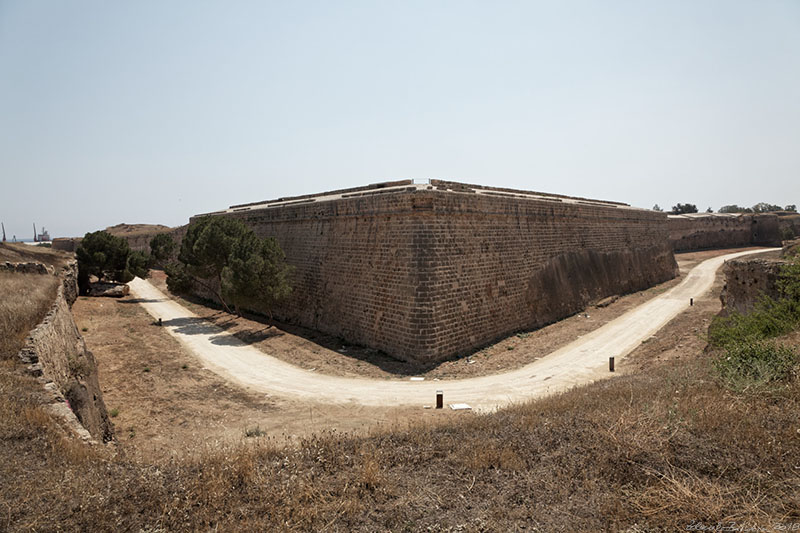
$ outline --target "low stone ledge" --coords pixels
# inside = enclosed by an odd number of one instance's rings
[[[55,269],[51,266],[38,262],[23,262],[15,263],[6,261],[6,262],[0,264],[0,270],[20,273],[43,274],[55,275]]]

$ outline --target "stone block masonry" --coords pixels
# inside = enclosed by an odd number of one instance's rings
[[[84,438],[91,437],[103,442],[113,440],[113,427],[108,417],[99,382],[96,360],[87,348],[69,309],[77,297],[77,264],[73,261],[58,273],[61,282],[54,302],[44,320],[31,331],[18,357],[41,382],[49,393],[50,410],[65,420],[69,426]],[[44,274],[51,274],[45,269]]]
[[[696,214],[672,215],[668,217],[670,237],[674,250],[678,252],[718,248],[727,248],[745,246],[780,246],[782,239],[791,238],[800,230],[800,219],[797,215],[769,213],[757,214],[713,214],[700,213]]]
[[[403,181],[329,193],[236,206],[210,215],[238,217],[262,237],[275,237],[286,253],[287,261],[295,267],[293,296],[274,313],[282,319],[381,350],[400,359],[428,363],[466,354],[508,334],[545,325],[583,309],[587,303],[612,295],[644,289],[678,275],[666,225],[666,215],[620,204],[522,191],[499,189],[432,180],[429,185]]]

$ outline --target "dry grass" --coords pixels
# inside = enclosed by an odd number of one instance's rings
[[[21,349],[28,332],[32,329],[43,319],[54,301],[59,281],[56,277],[47,275],[13,273],[0,271],[0,359],[12,357]]]
[[[326,531],[502,531],[536,527],[544,531],[602,531],[635,527],[670,531],[683,529],[695,520],[710,524],[728,520],[759,525],[800,520],[800,427],[797,383],[782,397],[740,399],[714,383],[706,361],[668,365],[648,375],[624,376],[541,401],[439,427],[411,426],[366,438],[330,433],[307,439],[291,448],[264,437],[244,439],[240,446],[202,449],[191,458],[149,463],[74,453],[60,440],[23,429],[1,439],[28,454],[11,469],[22,477],[7,485],[9,467],[0,468],[0,509],[9,509],[0,526],[23,532],[36,520],[40,530],[104,530],[247,531],[251,530]],[[45,427],[47,422],[19,407],[14,421],[4,416],[3,425]],[[44,478],[18,473],[25,463]]]
[[[66,265],[73,257],[72,253],[56,250],[49,248],[17,243],[7,243],[0,243],[0,262],[40,262],[54,267],[57,269]]]

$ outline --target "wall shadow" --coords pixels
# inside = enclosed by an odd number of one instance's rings
[[[226,334],[218,334],[220,329],[225,331],[236,325],[236,319],[222,312],[207,318],[197,317],[184,317],[162,321],[162,326],[174,328],[176,332],[185,335],[209,335],[212,344],[228,346],[237,346],[254,344],[264,340],[284,334],[269,326],[259,329],[250,328]]]
[[[304,339],[325,349],[337,352],[339,355],[374,366],[390,374],[400,377],[416,376],[434,369],[442,364],[460,358],[456,357],[427,364],[406,362],[394,358],[379,350],[349,343],[338,337],[308,328],[285,322],[258,313],[244,312],[241,317],[264,326],[260,328],[252,327],[225,335],[218,335],[210,341],[219,345],[233,345],[237,343],[232,338],[249,345],[256,344],[267,339],[282,336],[284,332]],[[176,325],[181,333],[189,334],[200,333],[214,333],[208,329],[209,323],[226,331],[236,324],[236,317],[224,311],[218,303],[201,297],[181,296],[183,300],[217,311],[206,318],[177,319],[183,322],[164,321],[163,325]]]

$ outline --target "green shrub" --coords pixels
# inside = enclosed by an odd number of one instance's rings
[[[748,340],[729,344],[721,355],[715,359],[714,366],[722,381],[730,388],[737,391],[742,391],[756,389],[762,389],[771,384],[786,380],[791,377],[797,362],[798,356],[790,347],[778,344],[773,341],[757,340]]]
[[[786,264],[782,267],[779,279],[777,285],[782,294],[787,298],[800,303],[800,252],[793,257],[792,261]]]
[[[745,315],[734,311],[727,317],[715,317],[709,329],[709,343],[714,346],[723,347],[738,343],[775,337],[787,333],[795,328],[800,320],[800,305],[795,301],[789,299],[773,300],[766,297],[762,297],[751,312]]]

